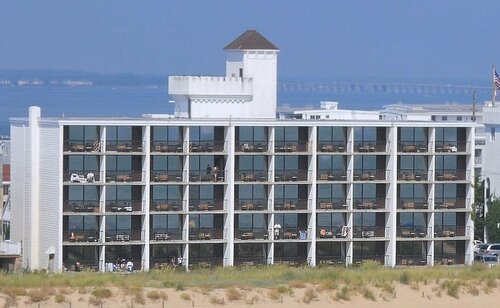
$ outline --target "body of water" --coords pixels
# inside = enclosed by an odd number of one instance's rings
[[[112,117],[129,116],[136,117],[149,113],[173,113],[173,106],[168,102],[169,98],[166,87],[53,87],[49,86],[31,87],[0,87],[0,135],[9,135],[9,117],[27,117],[29,107],[35,105],[41,107],[43,117],[82,116]],[[286,105],[293,108],[300,107],[319,108],[319,102],[323,100],[338,101],[342,109],[376,110],[385,105],[401,102],[406,103],[444,103],[448,102],[469,103],[473,100],[470,89],[451,91],[434,90],[408,91],[388,90],[380,87],[375,90],[369,86],[364,87],[330,88],[326,89],[321,86],[304,83],[308,87],[303,87],[299,82],[292,85],[281,84],[278,93],[278,106]],[[483,90],[478,93],[476,100],[480,102],[488,99],[488,91]]]

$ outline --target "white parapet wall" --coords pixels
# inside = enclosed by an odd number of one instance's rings
[[[169,94],[174,95],[196,96],[200,96],[204,97],[211,96],[247,97],[249,100],[253,94],[253,78],[229,77],[205,76],[169,76],[168,87]]]

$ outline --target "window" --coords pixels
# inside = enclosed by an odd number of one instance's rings
[[[447,121],[447,116],[442,116],[442,121]]]
[[[457,116],[457,121],[462,121],[462,116]]]
[[[181,215],[151,215],[152,217],[152,226],[153,230],[162,229],[182,229],[182,219]]]
[[[491,141],[495,141],[495,133],[496,135],[495,131],[495,127],[492,127],[490,131],[490,139]]]
[[[239,214],[238,216],[237,214],[236,229],[239,230],[263,230],[267,228],[267,220],[265,215],[263,214]]]

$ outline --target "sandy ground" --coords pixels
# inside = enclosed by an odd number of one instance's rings
[[[417,308],[428,307],[432,308],[453,307],[497,307],[500,296],[500,283],[496,286],[488,288],[480,283],[461,287],[457,298],[447,294],[447,289],[441,288],[437,284],[427,285],[414,285],[393,284],[394,288],[392,292],[374,286],[364,287],[357,291],[352,291],[349,300],[343,300],[338,298],[342,286],[338,286],[332,289],[326,289],[319,286],[308,285],[291,288],[283,288],[286,292],[281,293],[276,290],[259,288],[239,287],[231,294],[225,289],[206,290],[194,288],[182,290],[145,288],[138,292],[144,298],[138,302],[132,291],[115,288],[109,288],[112,294],[110,298],[96,299],[91,293],[91,288],[75,290],[60,288],[46,289],[43,293],[53,293],[47,300],[39,302],[32,302],[28,296],[16,296],[14,300],[4,294],[0,294],[0,307],[143,307],[227,307],[244,308],[285,307],[289,308],[320,307],[352,307]],[[64,294],[64,302],[56,303],[54,294]],[[155,291],[164,298],[154,299],[150,298],[151,291]],[[366,288],[373,295],[372,299],[367,299]]]

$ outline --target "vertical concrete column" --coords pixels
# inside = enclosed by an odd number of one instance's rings
[[[269,219],[269,229],[270,231],[268,236],[271,240],[268,249],[268,264],[274,264],[274,217],[274,184],[275,174],[274,170],[275,158],[275,127],[269,127],[268,136],[269,140],[268,145],[268,150],[270,154],[268,179],[269,183],[273,183],[269,185],[268,198],[268,209],[271,213]]]
[[[465,217],[466,220],[465,225],[466,227],[465,234],[467,238],[465,245],[465,265],[471,265],[474,260],[474,246],[473,242],[474,238],[474,222],[472,219],[472,205],[475,199],[474,193],[475,181],[475,128],[470,126],[467,130],[467,144],[466,149],[467,153],[466,180],[471,185],[466,185],[466,207],[467,211]]]
[[[397,223],[397,172],[398,174],[397,165],[397,141],[398,136],[397,132],[398,128],[395,126],[387,127],[388,131],[387,137],[388,142],[387,149],[389,156],[387,163],[387,179],[389,182],[389,186],[387,189],[386,206],[389,211],[386,221],[386,236],[389,240],[386,249],[385,265],[393,268],[396,264],[396,245]]]
[[[31,244],[30,253],[30,269],[35,270],[40,269],[39,258],[39,239],[40,231],[39,224],[40,226],[39,217],[39,206],[40,166],[40,135],[39,122],[41,115],[41,107],[33,106],[29,108],[29,121],[30,143],[30,151],[31,149],[30,158],[30,204],[29,208],[30,222],[30,246]]]
[[[101,155],[100,168],[100,179],[102,183],[106,183],[107,172],[106,171],[106,126],[103,126],[101,131],[100,138],[100,151],[104,154]],[[100,230],[100,239],[101,243],[105,243],[106,235],[106,216],[102,214],[99,228]],[[99,204],[101,213],[105,213],[106,201],[106,185],[102,185]],[[101,246],[99,265],[99,270],[103,272],[105,271],[105,264],[106,246]]]
[[[150,183],[151,177],[150,172],[151,150],[150,141],[151,131],[151,127],[152,126],[148,125],[143,128],[143,150],[144,154],[143,157],[144,159],[142,164],[143,168],[142,173],[144,177],[142,182],[145,183],[144,188],[142,199],[142,208],[144,215],[143,220],[143,224],[142,229],[144,234],[143,237],[144,243],[142,256],[142,260],[143,270],[148,271],[150,268],[150,217]]]
[[[347,207],[348,211],[346,215],[346,224],[350,231],[347,238],[348,240],[346,243],[346,266],[350,266],[353,262],[353,240],[352,242],[353,234],[353,182],[354,160],[353,156],[354,148],[354,127],[347,127],[347,146],[346,150],[348,154],[347,159],[347,176],[346,178],[348,182],[346,185],[346,191]]]
[[[183,257],[183,266],[185,266],[186,270],[189,270],[189,184],[186,184],[184,187],[182,205],[182,209],[184,213],[188,213],[184,216],[183,231],[183,241],[186,243],[184,247]],[[189,153],[189,144],[190,140],[189,135],[189,126],[185,126],[183,129],[183,142],[184,140],[183,151],[185,153]],[[190,155],[186,154],[183,169],[183,183],[189,183],[189,161]]]
[[[431,211],[429,212],[428,225],[428,236],[431,240],[429,242],[428,246],[428,250],[427,265],[432,266],[434,265],[434,224],[435,202],[435,152],[435,145],[436,141],[435,132],[435,127],[431,127],[433,128],[429,128],[429,143],[428,152],[432,154],[429,157],[429,170],[428,174],[429,178],[429,200],[428,207]]]
[[[308,238],[311,242],[308,253],[309,266],[316,266],[316,227],[317,223],[316,218],[317,191],[316,187],[317,171],[317,126],[313,126],[311,129],[309,138],[310,152],[310,160],[308,174],[311,185],[309,192],[309,196],[308,205],[311,212],[311,216],[309,220],[308,231]]]
[[[224,201],[226,207],[227,215],[225,225],[226,248],[224,254],[224,266],[230,266],[234,265],[234,203],[235,159],[235,128],[230,121],[227,129],[226,140],[226,149],[227,157],[226,168],[227,185],[226,194]]]

